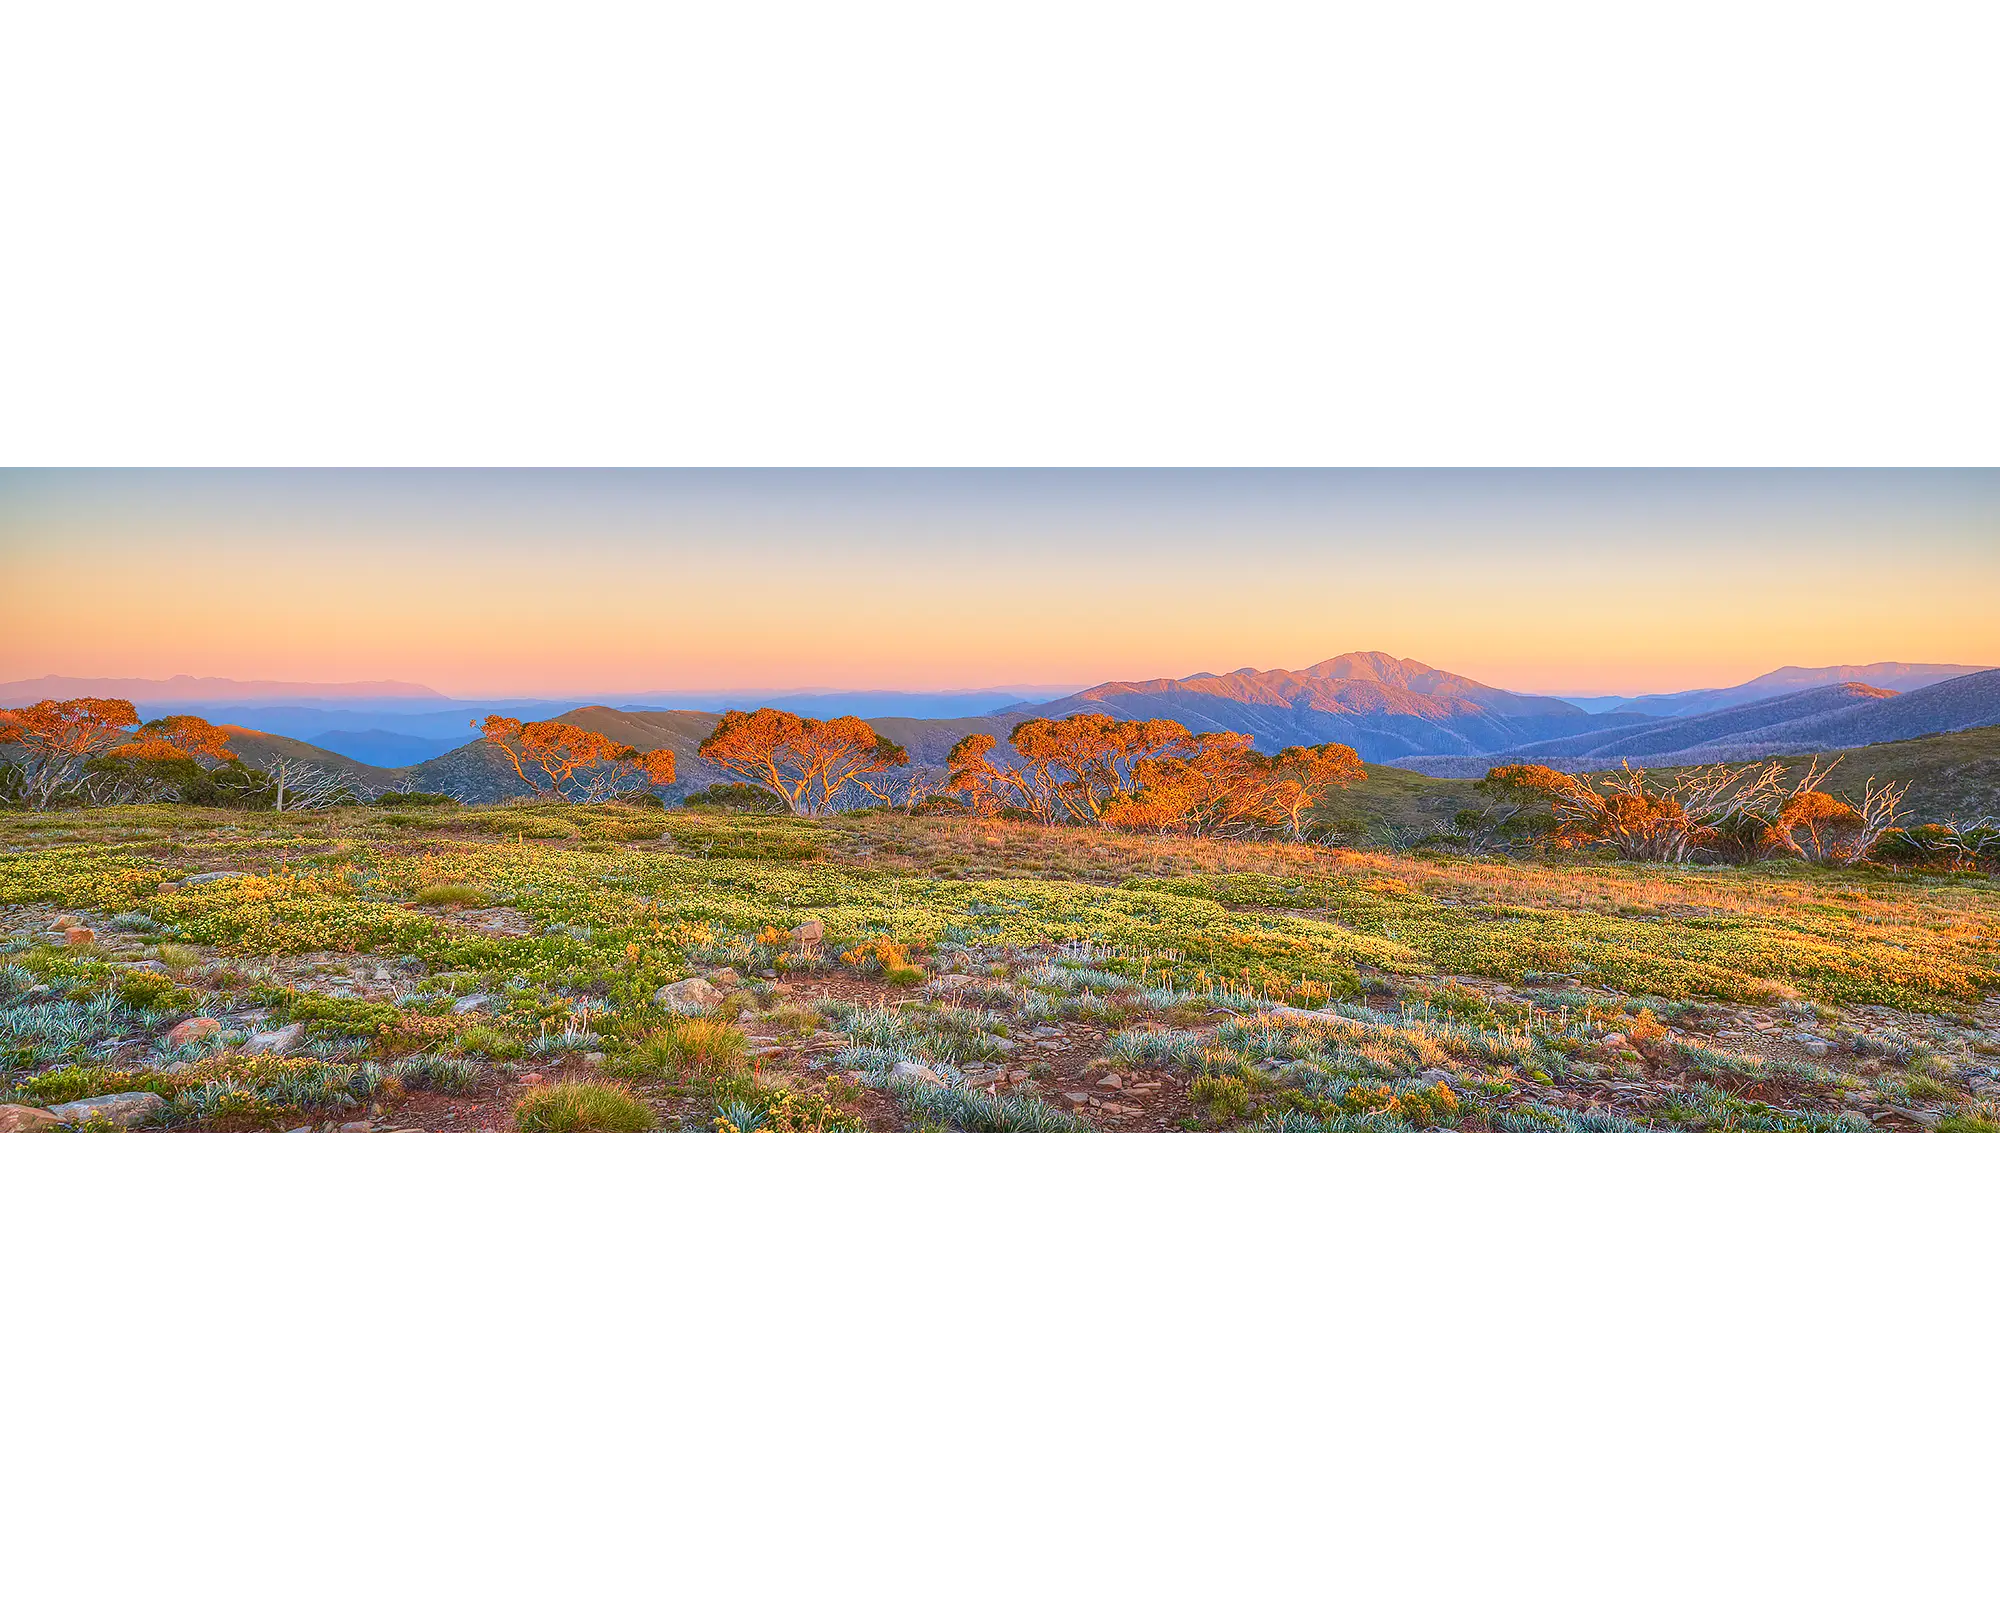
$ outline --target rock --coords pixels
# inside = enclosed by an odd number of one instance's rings
[[[60,932],[65,932],[82,926],[80,919],[74,915],[65,913],[56,917],[50,925],[51,931]]]
[[[701,977],[691,977],[656,989],[653,998],[655,1003],[677,1010],[702,1009],[719,1003],[724,998],[723,993]]]
[[[810,920],[801,923],[790,930],[790,936],[793,944],[801,948],[806,948],[819,944],[824,936],[823,922],[817,920]]]
[[[944,1081],[942,1077],[928,1066],[913,1061],[900,1061],[892,1068],[889,1075],[892,1080],[903,1082],[923,1082],[941,1086]]]
[[[1076,1104],[1087,1104],[1094,1098],[1084,1091],[1065,1091],[1064,1098]]]
[[[157,1094],[144,1090],[86,1098],[50,1107],[50,1113],[65,1121],[80,1122],[94,1120],[106,1122],[115,1127],[128,1128],[151,1120],[165,1112],[167,1102]]]
[[[1621,1032],[1616,1032],[1604,1036],[1601,1042],[1605,1048],[1614,1050],[1623,1048],[1628,1044],[1627,1036]]]
[[[61,1119],[48,1110],[15,1103],[0,1104],[0,1133],[43,1131],[59,1126]]]
[[[65,943],[70,946],[87,946],[95,943],[95,934],[87,928],[79,927],[73,927],[65,933]]]
[[[454,1015],[466,1015],[491,1012],[499,1009],[500,1001],[497,996],[487,993],[477,993],[460,998],[454,1003],[452,1008]]]
[[[192,875],[183,880],[184,885],[201,885],[228,879],[250,876],[247,872],[232,869],[214,871]]]
[[[302,1133],[309,1134],[315,1132],[314,1126],[308,1124],[284,1130],[287,1133],[297,1134]]]
[[[1098,1087],[1116,1090],[1123,1088],[1123,1081],[1119,1074],[1111,1073],[1098,1080]]]
[[[303,1023],[294,1022],[279,1028],[252,1034],[245,1047],[244,1053],[250,1055],[288,1053],[300,1045],[304,1038],[305,1028]]]
[[[703,975],[714,987],[725,992],[737,986],[741,978],[735,969],[724,967],[707,973]]]
[[[129,965],[129,971],[164,972],[166,969],[163,963],[155,959],[146,958],[132,961]]]
[[[607,1057],[604,1052],[586,1052],[583,1058],[586,1063],[593,1066],[601,1066]]]
[[[544,1074],[532,1071],[521,1074],[517,1081],[525,1085],[537,1085],[545,1081]]]
[[[372,1124],[365,1121],[342,1123],[338,1131],[345,1133],[369,1133],[373,1131]]]
[[[935,976],[931,981],[933,987],[951,990],[967,987],[977,981],[973,975],[960,973],[948,973]]]
[[[217,1034],[221,1028],[220,1020],[210,1017],[194,1017],[185,1020],[173,1027],[167,1035],[167,1043],[170,1047],[179,1048]]]

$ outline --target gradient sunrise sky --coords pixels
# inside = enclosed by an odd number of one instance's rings
[[[1734,683],[1775,668],[1894,660],[2000,664],[2000,472],[949,471],[0,472],[0,681],[44,675],[411,681],[463,696],[799,687],[939,689],[1061,684],[1307,664],[1349,650],[1384,650],[1510,688],[1575,693],[1635,693]]]

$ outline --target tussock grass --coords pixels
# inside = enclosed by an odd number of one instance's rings
[[[571,1081],[534,1088],[515,1107],[516,1128],[523,1132],[646,1132],[655,1130],[657,1121],[651,1109],[631,1094],[611,1084],[592,1081]]]
[[[442,906],[472,908],[485,906],[491,903],[487,893],[474,885],[460,882],[447,882],[429,885],[419,890],[414,897],[416,904],[427,906]]]

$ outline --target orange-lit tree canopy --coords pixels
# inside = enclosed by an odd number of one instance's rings
[[[558,721],[526,722],[493,714],[474,726],[504,756],[526,787],[537,796],[587,802],[606,799],[646,787],[664,787],[676,781],[674,752],[664,747],[645,753],[594,731]]]
[[[23,798],[33,809],[42,810],[76,784],[88,763],[119,745],[139,719],[130,700],[87,698],[43,701],[31,706],[0,713],[0,744],[21,769]]]
[[[233,762],[239,759],[228,745],[228,730],[211,724],[197,715],[172,715],[144,723],[133,738],[110,749],[106,754],[112,758],[151,761],[174,761],[183,760]]]
[[[698,749],[703,759],[741,780],[756,785],[777,796],[794,815],[826,816],[849,785],[885,804],[888,798],[867,780],[876,775],[909,764],[908,753],[853,715],[823,721],[767,707],[751,712],[727,710]]]

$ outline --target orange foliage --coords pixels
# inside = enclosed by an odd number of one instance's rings
[[[852,715],[822,721],[767,707],[751,712],[727,710],[698,749],[703,759],[736,777],[775,794],[794,815],[823,816],[833,809],[838,796],[851,784],[880,802],[888,799],[867,779],[910,762],[907,752]]]
[[[169,761],[189,759],[229,762],[239,759],[228,745],[228,730],[211,724],[199,716],[175,715],[157,719],[142,726],[134,739],[110,749],[106,754],[114,758],[154,761]]]
[[[86,763],[116,747],[139,719],[132,703],[125,700],[86,697],[68,700],[47,700],[0,715],[0,744],[18,745],[23,777],[23,794],[34,809],[43,809],[78,780]]]
[[[664,747],[645,753],[594,731],[558,721],[528,722],[493,714],[474,726],[505,756],[525,785],[538,796],[586,802],[607,799],[642,786],[665,786],[675,782],[674,752]]]

